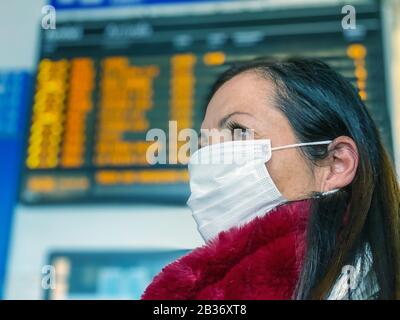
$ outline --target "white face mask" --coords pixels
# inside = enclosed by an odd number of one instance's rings
[[[187,203],[191,209],[199,231],[205,241],[212,239],[219,233],[235,226],[243,225],[258,216],[262,216],[271,210],[287,201],[278,190],[271,178],[266,167],[265,163],[270,160],[272,151],[303,146],[328,144],[332,141],[325,141],[296,144],[272,148],[270,139],[258,140],[232,141],[210,145],[197,150],[190,158],[188,168],[189,167],[191,195]]]

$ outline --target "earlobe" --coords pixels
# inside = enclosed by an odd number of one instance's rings
[[[356,174],[358,166],[358,150],[356,145],[354,141],[350,137],[344,136],[340,136],[333,141],[329,147],[331,155],[330,167],[330,171],[326,178],[324,190],[322,191],[328,191],[330,190],[343,188],[352,183]]]

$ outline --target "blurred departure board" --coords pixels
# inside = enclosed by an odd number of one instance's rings
[[[186,254],[190,250],[184,250],[179,250],[155,251],[109,252],[97,251],[93,252],[89,251],[77,252],[73,251],[65,252],[54,252],[50,254],[49,261],[49,265],[54,267],[54,270],[48,270],[49,272],[54,271],[55,281],[53,290],[50,286],[43,289],[44,299],[49,300],[66,300],[121,299],[138,300],[152,280],[161,270],[165,266]]]
[[[389,116],[387,107],[380,12],[376,6],[357,6],[357,30],[342,30],[341,6],[317,8],[255,11],[172,16],[131,18],[103,20],[77,20],[58,23],[56,30],[43,30],[40,55],[26,145],[25,172],[21,186],[21,201],[27,204],[104,201],[185,202],[189,194],[187,170],[184,165],[150,165],[146,160],[146,149],[155,142],[146,140],[147,131],[157,127],[168,133],[169,120],[177,120],[176,130],[187,128],[199,129],[203,115],[206,96],[215,78],[232,63],[260,56],[273,56],[280,57],[298,55],[322,59],[348,78],[358,89],[379,126],[385,143],[390,151],[392,146]],[[175,154],[183,141],[174,146],[158,141],[168,155]]]

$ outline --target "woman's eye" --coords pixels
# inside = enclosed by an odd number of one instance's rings
[[[231,131],[232,139],[235,140],[249,140],[254,139],[254,130],[246,127],[236,122],[230,122],[227,124],[227,128]]]
[[[233,131],[233,140],[241,140],[254,139],[254,131],[246,128],[235,128]]]
[[[232,130],[231,129],[232,135],[232,139],[235,140],[254,140],[254,130],[252,129],[240,127],[239,127]]]

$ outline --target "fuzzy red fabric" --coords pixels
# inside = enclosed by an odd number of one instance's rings
[[[291,299],[297,282],[305,251],[305,236],[310,204],[306,199],[281,206],[262,217],[258,217],[241,227],[235,227],[227,231],[222,232],[214,239],[203,246],[194,250],[166,267],[154,278],[143,294],[142,299],[155,300],[208,299],[212,300],[231,299]]]

